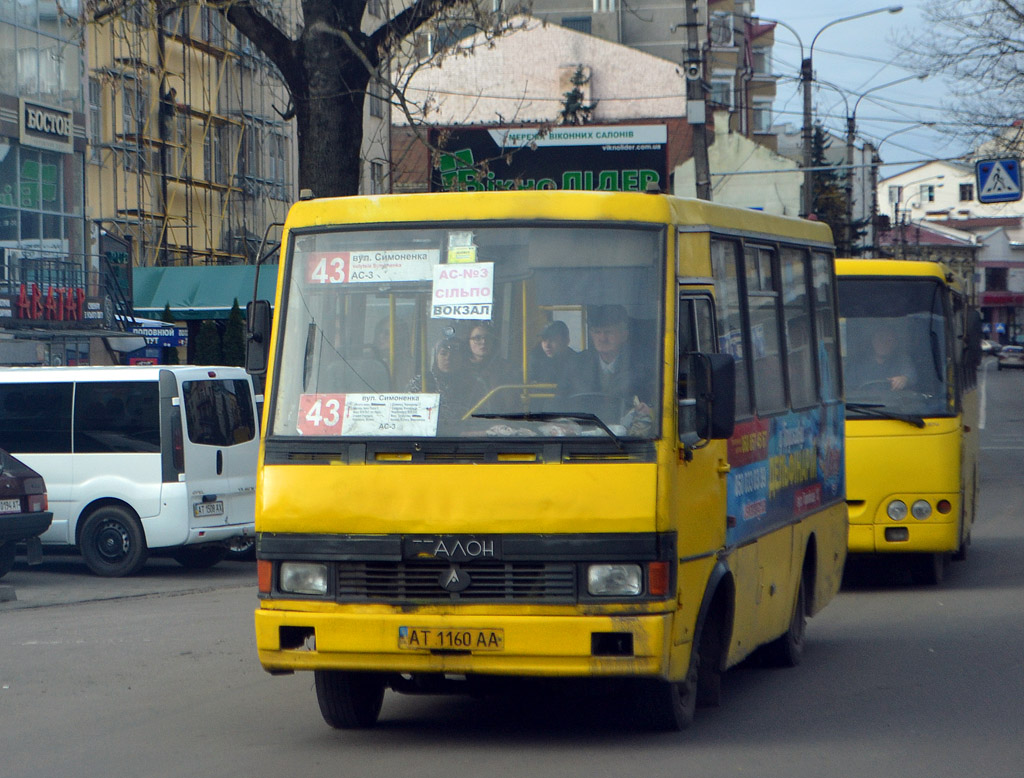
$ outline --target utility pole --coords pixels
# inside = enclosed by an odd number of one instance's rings
[[[801,60],[801,80],[803,91],[803,126],[802,130],[803,162],[804,173],[803,177],[802,208],[801,216],[808,218],[813,213],[813,179],[814,175],[811,170],[812,164],[812,91],[813,71],[812,60],[809,56]]]
[[[692,148],[695,170],[696,195],[698,199],[712,201],[712,193],[706,129],[707,113],[704,86],[704,77],[705,63],[699,35],[700,29],[698,25],[698,4],[701,0],[685,0],[685,24],[687,32],[687,46],[684,60],[684,64],[687,87],[687,106],[686,117],[692,132]]]

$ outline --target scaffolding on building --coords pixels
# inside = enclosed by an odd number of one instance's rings
[[[116,12],[90,21],[87,34],[90,77],[90,109],[98,114],[90,123],[93,163],[89,166],[87,208],[91,218],[132,242],[135,266],[180,266],[252,263],[266,225],[282,219],[293,197],[294,183],[290,157],[295,153],[291,127],[282,116],[288,102],[287,91],[275,66],[204,0],[181,6],[142,0],[129,0]],[[259,10],[280,25],[286,24],[284,6],[264,1]]]

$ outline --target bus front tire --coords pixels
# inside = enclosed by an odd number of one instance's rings
[[[321,713],[326,723],[335,729],[359,729],[372,727],[376,724],[382,705],[385,689],[384,679],[380,674],[338,671],[314,671],[316,694]]]
[[[172,558],[179,564],[188,569],[209,569],[216,565],[227,556],[228,548],[225,543],[203,543],[205,544],[183,546],[175,549],[172,553]]]
[[[944,579],[948,557],[945,553],[939,552],[935,553],[914,554],[910,560],[910,569],[911,579],[916,585],[934,586],[939,584]]]
[[[80,549],[85,563],[94,574],[105,577],[121,577],[133,575],[144,565],[148,556],[148,550],[141,524],[136,516],[121,506],[110,505],[96,509],[85,519],[80,536]]]

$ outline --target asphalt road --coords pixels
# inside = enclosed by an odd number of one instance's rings
[[[387,696],[378,728],[362,732],[336,732],[321,722],[309,673],[274,678],[261,672],[255,655],[252,628],[256,576],[252,563],[225,563],[197,574],[164,559],[149,564],[140,577],[115,581],[92,578],[77,558],[48,558],[42,569],[19,566],[0,582],[16,587],[17,601],[0,604],[0,776],[253,776],[310,775],[470,778],[478,776],[785,776],[1018,777],[1024,774],[1024,517],[1024,371],[987,372],[980,518],[967,562],[955,564],[939,587],[914,587],[898,570],[860,570],[828,609],[811,621],[804,664],[788,671],[743,666],[725,675],[723,707],[699,712],[694,726],[684,734],[656,735],[628,729],[607,703],[560,694],[501,699]]]

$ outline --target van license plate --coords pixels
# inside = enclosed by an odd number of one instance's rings
[[[504,651],[504,636],[503,629],[472,629],[468,630],[423,628],[400,626],[398,632],[398,648],[406,650],[439,650],[462,651]]]
[[[193,503],[193,513],[194,517],[216,516],[222,515],[224,511],[223,501],[213,501],[215,502]]]

